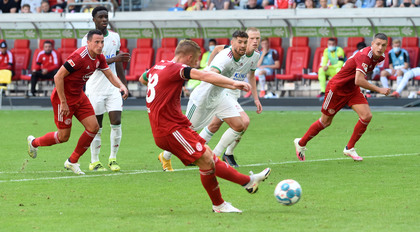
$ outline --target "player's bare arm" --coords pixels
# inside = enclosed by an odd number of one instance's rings
[[[356,72],[355,81],[355,85],[360,86],[360,87],[386,95],[386,96],[390,94],[390,88],[381,88],[368,82],[365,78],[365,76],[362,72],[357,70]]]
[[[57,73],[55,74],[54,79],[55,84],[57,93],[60,100],[60,110],[59,114],[67,116],[69,113],[69,108],[67,104],[67,101],[64,90],[64,78],[68,75],[70,74],[64,66],[61,66]]]
[[[212,52],[209,57],[207,65],[210,65],[212,61],[217,54],[224,49],[225,45],[217,45]]]
[[[106,59],[107,64],[111,64],[115,62],[129,62],[131,58],[130,54],[128,53],[122,52],[118,52],[118,54],[116,56]]]
[[[235,81],[226,77],[223,76],[217,73],[209,71],[202,71],[195,69],[191,69],[190,76],[193,79],[204,81],[215,85],[220,87],[232,89],[240,89],[246,91],[250,91],[251,87],[248,83],[241,81]]]
[[[249,82],[251,87],[251,92],[254,99],[254,102],[257,108],[257,111],[256,111],[259,115],[262,111],[262,106],[258,97],[256,82],[255,77],[255,71],[250,71],[248,77]]]
[[[121,91],[123,94],[122,96],[124,100],[127,99],[128,95],[128,90],[127,88],[115,74],[114,75],[110,69],[109,69],[101,71],[104,73],[104,74],[112,84],[116,87],[120,89],[120,93]]]

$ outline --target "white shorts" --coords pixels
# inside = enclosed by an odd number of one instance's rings
[[[396,70],[401,70],[403,73],[404,74],[410,69],[404,69],[400,68],[402,69],[398,69]],[[392,70],[391,72],[391,69],[383,69],[386,71],[391,74]]]
[[[88,97],[94,109],[96,115],[101,115],[105,113],[105,112],[118,111],[122,111],[123,107],[123,103],[121,94],[117,91],[114,91],[113,93],[105,95],[100,94],[100,95],[93,94],[89,94]]]
[[[227,96],[228,98],[232,98],[235,102],[235,108],[239,111],[237,112],[242,112],[244,111],[240,104],[238,103],[238,99],[237,92],[234,91],[236,90],[230,90],[230,88],[227,92]]]
[[[218,117],[220,119],[236,117],[240,117],[239,108],[238,110],[237,105],[242,109],[236,100],[230,97],[225,96],[219,105],[213,108],[207,108],[205,104],[201,106],[196,105],[190,100],[187,107],[186,115],[192,124],[192,130],[198,131],[202,129],[209,124],[212,120],[214,116]]]

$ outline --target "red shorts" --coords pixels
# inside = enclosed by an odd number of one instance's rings
[[[368,103],[365,97],[361,92],[359,88],[353,92],[346,94],[341,93],[338,91],[333,92],[330,88],[331,87],[327,86],[326,93],[322,107],[321,112],[326,115],[331,116],[335,115],[338,111],[342,109],[346,104],[351,107],[352,105],[359,104],[368,104]]]
[[[157,146],[164,150],[169,151],[178,157],[182,162],[186,166],[194,162],[202,156],[206,150],[205,145],[205,140],[199,136],[196,132],[189,128],[184,128],[176,130],[167,136],[159,137],[154,137]]]
[[[54,120],[56,125],[58,129],[62,129],[71,128],[72,124],[72,119],[73,115],[80,121],[91,115],[95,115],[94,109],[93,108],[89,100],[85,94],[83,93],[79,100],[74,104],[73,105],[69,105],[69,113],[67,116],[63,116],[59,114],[60,106],[59,102],[52,100],[54,99],[51,100],[54,112]]]

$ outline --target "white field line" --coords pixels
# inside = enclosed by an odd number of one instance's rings
[[[37,181],[42,180],[53,180],[66,179],[81,178],[98,177],[111,176],[128,175],[132,175],[152,173],[160,173],[163,171],[161,170],[127,170],[115,173],[105,173],[101,174],[85,175],[77,175],[54,177],[50,177],[30,178],[20,179],[0,180],[0,183],[13,182]],[[351,158],[345,157],[340,158],[335,158],[323,159],[300,161],[291,161],[279,162],[261,163],[253,164],[241,165],[241,167],[250,167],[265,166],[280,165],[301,163],[302,164],[314,162],[336,161],[339,160],[348,160]],[[379,156],[364,156],[364,159],[377,158],[384,158],[404,156],[413,156],[420,155],[420,153],[406,153],[404,154],[378,155]],[[64,171],[32,171],[30,172],[22,171],[20,172],[0,172],[0,174],[34,174],[57,173],[61,173]],[[187,171],[196,170],[199,168],[187,168],[177,169],[174,171]]]

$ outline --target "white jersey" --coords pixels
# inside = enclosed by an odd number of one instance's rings
[[[100,70],[96,70],[89,79],[86,84],[86,94],[109,94],[115,91],[119,91],[106,77]],[[106,58],[106,59],[111,58],[116,56],[119,51],[120,47],[120,39],[119,34],[108,29],[108,34],[104,38],[104,45],[102,53]],[[115,62],[109,65],[111,71],[117,76]],[[82,46],[87,45],[87,35],[85,35],[82,40]]]
[[[226,48],[217,54],[211,63],[209,67],[206,68],[206,70],[213,68],[218,69],[222,75],[230,78],[235,80],[242,81],[246,78],[249,71],[255,71],[259,57],[259,53],[254,52],[252,56],[248,57],[245,55],[241,57],[238,61],[234,59],[233,54],[231,48]],[[226,88],[219,87],[209,83],[202,81],[193,91],[191,94],[190,99],[195,105],[200,106],[205,106],[208,108],[213,108],[223,100],[223,96],[227,96],[227,92],[223,92]]]

